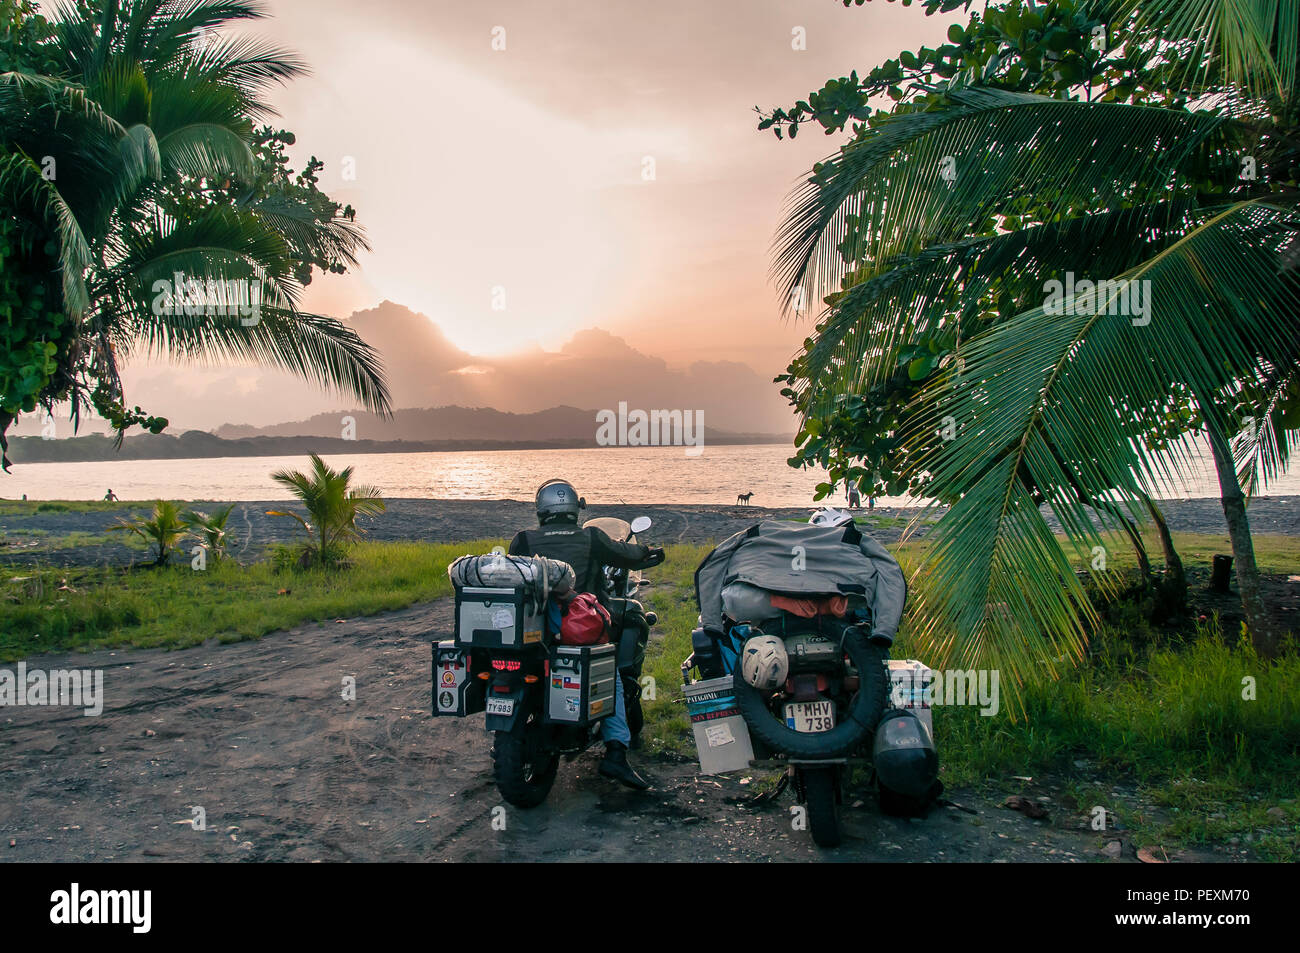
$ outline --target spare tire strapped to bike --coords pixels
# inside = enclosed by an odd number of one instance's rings
[[[841,636],[841,647],[859,674],[859,688],[848,707],[848,717],[828,731],[815,733],[800,732],[779,721],[768,708],[765,693],[746,682],[738,665],[732,673],[738,707],[752,734],[770,748],[785,752],[792,756],[823,759],[846,756],[861,746],[876,727],[885,710],[888,699],[887,650],[863,637],[857,628],[846,626]]]

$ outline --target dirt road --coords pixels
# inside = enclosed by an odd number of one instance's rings
[[[1123,834],[1098,835],[1086,829],[1086,818],[1047,799],[1050,819],[1035,821],[967,791],[948,794],[976,814],[941,807],[923,822],[880,817],[870,792],[851,793],[845,846],[831,852],[816,849],[806,832],[791,831],[789,795],[764,805],[746,804],[752,789],[735,780],[697,778],[693,763],[640,758],[657,787],[647,794],[630,793],[597,776],[595,751],[565,765],[548,804],[529,812],[505,806],[505,830],[494,829],[494,809],[504,806],[491,783],[490,745],[481,720],[430,718],[430,636],[450,629],[452,605],[445,600],[379,616],[303,627],[255,641],[174,651],[108,651],[27,659],[27,669],[104,669],[103,715],[86,718],[79,709],[44,707],[0,708],[0,760],[6,768],[0,803],[0,859],[9,861],[118,860],[465,861],[686,860],[1081,861],[1105,859],[1099,848]],[[356,701],[342,699],[343,677],[356,678]],[[193,829],[194,806],[206,812],[206,831]],[[1024,792],[1053,799],[1050,786]]]

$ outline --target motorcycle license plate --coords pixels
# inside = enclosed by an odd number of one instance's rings
[[[504,699],[496,698],[488,698],[486,704],[486,714],[491,715],[496,715],[509,716],[513,714],[515,700],[508,698]]]
[[[817,733],[829,731],[835,727],[834,704],[828,700],[789,703],[785,705],[785,714],[787,726],[797,731],[807,733]]]

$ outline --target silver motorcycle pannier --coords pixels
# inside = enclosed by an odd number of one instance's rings
[[[455,623],[457,644],[479,648],[516,649],[543,641],[545,608],[523,586],[509,588],[469,587],[455,589]]]
[[[616,645],[608,644],[572,646],[556,645],[550,650],[547,707],[543,718],[546,723],[584,726],[612,715],[615,709],[616,671]]]

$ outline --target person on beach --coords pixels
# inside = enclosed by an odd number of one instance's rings
[[[861,498],[859,490],[857,486],[851,484],[848,489],[848,505],[850,509],[858,509],[861,505]]]
[[[543,556],[568,563],[575,572],[574,591],[592,593],[604,604],[610,595],[604,588],[604,566],[643,569],[651,558],[661,558],[662,549],[615,540],[596,527],[582,527],[577,520],[586,503],[566,480],[549,480],[538,489],[535,502],[539,528],[519,531],[512,540],[509,549],[510,555]],[[601,731],[605,744],[605,755],[599,767],[600,774],[618,781],[628,787],[644,790],[651,786],[628,763],[626,752],[633,741],[626,713],[624,678],[615,678],[615,712],[602,723]]]
[[[118,498],[111,488],[108,488],[104,497],[104,501],[118,501]]]

